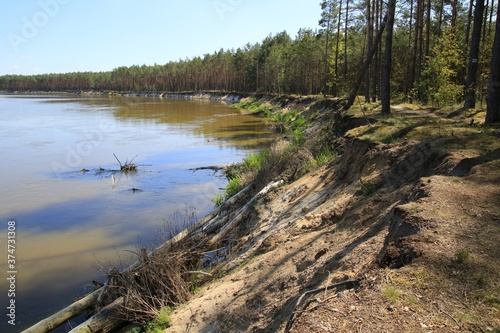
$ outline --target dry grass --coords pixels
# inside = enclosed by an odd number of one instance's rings
[[[188,299],[189,291],[189,285],[182,274],[182,272],[187,270],[184,256],[179,253],[172,252],[161,259],[157,256],[152,258],[142,257],[140,265],[135,269],[122,273],[112,270],[108,276],[109,284],[106,293],[106,297],[110,299],[116,299],[120,297],[124,299],[119,308],[118,312],[121,319],[136,323],[145,323],[155,318],[158,310],[164,307],[180,304]]]
[[[132,268],[121,272],[113,268],[108,272],[108,282],[102,297],[102,305],[108,304],[119,298],[123,298],[117,310],[118,317],[129,322],[144,324],[156,318],[161,309],[174,307],[185,302],[190,298],[191,292],[199,283],[203,283],[207,277],[198,270],[201,256],[197,249],[197,244],[190,241],[159,249],[148,256],[146,249],[140,249],[135,255],[138,261]]]

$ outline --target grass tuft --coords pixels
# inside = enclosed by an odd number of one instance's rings
[[[161,333],[167,328],[170,326],[170,321],[171,321],[170,317],[172,312],[173,312],[172,308],[168,306],[166,306],[161,309],[161,310],[157,312],[156,318],[149,322],[145,327],[145,331],[148,333]]]
[[[383,295],[387,298],[393,303],[395,303],[398,299],[401,293],[395,286],[391,285],[385,285],[382,290]]]
[[[469,257],[469,251],[466,249],[461,249],[456,252],[454,258],[455,256],[455,260],[459,263],[463,263],[467,261]]]

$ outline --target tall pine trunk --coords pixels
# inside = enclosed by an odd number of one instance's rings
[[[366,50],[367,58],[372,48],[373,40],[373,23],[371,9],[371,2],[367,0],[366,3],[367,30],[367,46]],[[370,67],[369,67],[365,75],[365,102],[368,103],[370,102]]]
[[[438,17],[438,25],[437,29],[438,37],[440,37],[442,33],[442,27],[444,8],[444,0],[440,0],[439,12]],[[472,3],[472,0],[471,1]]]
[[[347,0],[346,3],[345,25],[344,32],[344,60],[343,73],[344,85],[347,85],[348,65],[348,55],[347,51],[348,49],[347,45],[348,37],[348,32],[349,12],[349,0]]]
[[[338,67],[339,57],[340,38],[341,26],[341,18],[343,1],[341,0],[339,6],[339,12],[337,26],[336,46],[335,51],[335,69],[334,67],[335,73],[334,84],[333,95],[338,97],[339,93],[339,73]]]
[[[467,17],[467,21],[465,37],[465,45],[469,45],[470,33],[471,23],[473,14],[473,6],[474,2],[475,1],[471,0],[469,2],[469,8]],[[484,0],[483,1],[484,3]]]
[[[413,77],[411,73],[413,56],[412,55],[413,51],[412,50],[412,44],[413,22],[414,1],[410,0],[409,26],[408,40],[407,49],[410,53],[409,61],[407,61],[405,74],[407,79],[405,81],[406,85],[405,90],[405,95],[409,97],[410,103],[412,103],[412,96],[410,91],[413,87]]]
[[[380,58],[378,57],[378,53],[375,54],[374,64],[372,84],[372,102],[375,103],[379,97],[379,91],[378,91],[380,76]],[[374,20],[375,27],[375,31],[378,31],[380,23],[382,19],[381,14],[382,16],[382,11],[381,7],[382,1],[377,0],[373,3],[374,9],[372,12]]]
[[[488,90],[487,105],[487,112],[485,122],[488,123],[493,123],[500,122],[500,23],[498,19],[500,16],[500,0],[499,0],[497,6],[497,17],[494,43],[493,47],[491,64],[490,69],[490,74]]]
[[[475,99],[475,95],[477,75],[479,53],[480,49],[481,33],[484,9],[484,0],[477,0],[475,6],[473,28],[470,48],[470,52],[468,68],[467,77],[465,88],[465,99],[464,108],[474,108],[476,100]]]
[[[386,35],[386,41],[385,50],[383,71],[382,75],[381,94],[382,110],[380,111],[384,114],[390,114],[390,100],[391,96],[390,91],[390,79],[392,63],[392,46],[393,32],[395,12],[396,0],[389,0],[388,7],[388,17]]]
[[[367,58],[364,62],[362,66],[359,70],[358,75],[354,83],[347,100],[343,107],[343,111],[348,110],[353,104],[366,72],[372,60],[374,55],[377,50],[387,23],[387,14],[386,14],[375,37],[374,41],[373,46]],[[392,0],[390,1],[396,1]]]
[[[431,0],[428,0],[426,4],[426,27],[425,36],[426,41],[425,42],[425,53],[426,59],[429,55],[430,51],[430,41],[431,21]]]

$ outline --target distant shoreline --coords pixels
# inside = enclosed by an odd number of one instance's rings
[[[230,103],[238,103],[244,98],[250,96],[248,93],[226,92],[221,92],[201,91],[197,92],[193,91],[183,92],[136,92],[130,91],[126,92],[112,91],[0,91],[0,94],[38,95],[36,94],[45,95],[52,95],[61,94],[87,96],[114,96],[137,97],[167,98],[184,99],[211,100],[218,101],[222,101]]]

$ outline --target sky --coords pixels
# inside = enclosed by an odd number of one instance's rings
[[[189,1],[171,0],[18,0],[3,2],[0,17],[0,74],[27,74],[60,73],[83,71],[108,71],[121,66],[162,64],[215,52],[221,49],[236,49],[246,44],[260,42],[268,35],[286,31],[293,39],[301,27],[317,29],[321,11],[318,0],[193,0]]]

